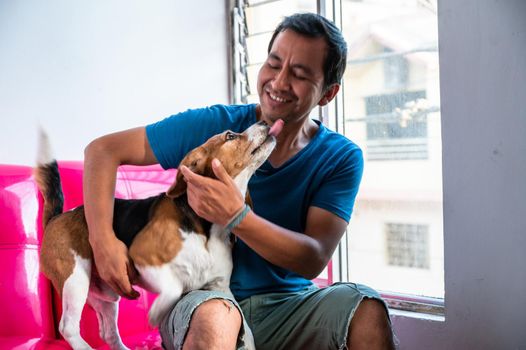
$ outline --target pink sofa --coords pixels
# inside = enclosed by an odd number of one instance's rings
[[[61,337],[57,330],[61,312],[60,301],[49,281],[39,272],[39,261],[38,254],[42,236],[41,219],[41,209],[42,199],[38,191],[32,175],[32,168],[23,166],[0,165],[0,350],[15,349],[69,349],[68,345]],[[159,333],[147,324],[147,312],[155,296],[140,289],[141,297],[133,301],[122,299],[120,303],[119,326],[124,343],[132,349],[160,349],[161,345]],[[163,171],[159,166],[145,167],[136,167],[126,166],[119,169],[117,179],[116,196],[120,198],[142,198],[162,192],[171,184],[175,175],[175,171]],[[59,162],[63,186],[66,210],[82,204],[82,162]],[[107,348],[98,335],[98,327],[95,313],[86,305],[80,331],[93,347],[103,349]]]
[[[50,283],[40,272],[38,254],[42,236],[41,219],[42,199],[38,191],[32,175],[32,167],[22,166],[0,165],[0,350],[15,349],[70,349],[57,330],[61,312],[60,300]],[[147,311],[156,296],[140,289],[141,297],[133,301],[121,299],[119,314],[119,327],[123,341],[129,348],[140,350],[161,349],[161,341],[157,330],[150,327],[147,322]],[[116,198],[144,198],[165,191],[175,178],[175,171],[164,171],[160,166],[141,167],[125,166],[120,168],[117,177]],[[65,201],[64,211],[82,205],[82,162],[59,162]],[[108,349],[98,335],[98,327],[95,314],[90,307],[86,305],[81,323],[81,332],[86,340],[94,347],[100,349]],[[326,285],[332,283],[332,269],[330,264],[325,276],[316,280],[319,285]]]

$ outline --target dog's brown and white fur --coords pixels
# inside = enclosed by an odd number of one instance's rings
[[[186,196],[186,184],[179,172],[175,182],[165,194],[141,200],[129,200],[115,199],[113,227],[118,238],[128,245],[130,257],[139,273],[138,286],[159,294],[149,312],[149,323],[156,327],[184,293],[196,289],[218,290],[230,293],[229,284],[232,268],[230,233],[219,225],[210,223],[197,216],[188,204]],[[40,257],[42,271],[51,281],[62,298],[62,316],[58,330],[74,349],[92,349],[81,337],[79,328],[82,309],[87,300],[98,316],[100,337],[113,349],[128,349],[121,341],[117,327],[117,320],[119,296],[98,276],[93,266],[93,255],[88,239],[88,232],[83,206],[62,214],[63,203],[61,185],[56,161],[49,159],[40,160],[35,172],[36,179],[44,198],[43,226],[45,230]],[[181,162],[195,172],[207,176],[214,177],[210,162],[214,158],[219,159],[242,193],[246,193],[248,182],[251,176],[270,154],[275,146],[275,139],[267,125],[258,122],[240,134],[228,131],[210,138],[206,143],[190,152]]]

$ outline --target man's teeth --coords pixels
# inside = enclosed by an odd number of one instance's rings
[[[284,102],[288,101],[287,100],[279,97],[272,94],[269,94],[272,100],[283,103]]]

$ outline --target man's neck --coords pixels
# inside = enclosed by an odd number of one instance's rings
[[[316,134],[319,127],[317,124],[306,115],[305,117],[295,120],[290,120],[284,119],[285,123],[282,130],[277,138],[277,143],[276,147],[268,159],[271,165],[275,167],[279,167],[308,145],[308,144]],[[256,110],[256,118],[258,121],[263,120],[269,122],[262,114],[260,105],[257,105]]]
[[[276,147],[268,159],[272,166],[279,167],[307,146],[314,137],[319,127],[315,122],[307,118],[301,123],[286,123],[281,132],[277,138],[277,143]]]

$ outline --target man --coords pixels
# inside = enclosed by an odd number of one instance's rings
[[[362,173],[363,161],[360,149],[352,142],[308,117],[313,108],[328,104],[338,93],[346,62],[346,44],[339,30],[323,17],[312,14],[298,14],[286,18],[277,28],[269,44],[268,57],[259,73],[257,87],[260,101],[258,105],[234,106],[216,106],[184,112],[151,125],[104,136],[90,143],[85,153],[84,198],[91,243],[99,274],[118,294],[131,298],[138,296],[129,283],[134,273],[125,245],[116,239],[111,223],[116,169],[121,164],[145,165],[159,163],[165,168],[176,167],[185,154],[211,136],[227,129],[240,132],[259,119],[270,124],[281,118],[285,124],[277,139],[277,146],[267,161],[248,183],[255,210],[244,213],[232,231],[238,239],[234,249],[234,268],[230,286],[236,299],[215,292],[195,291],[183,296],[160,328],[166,349],[226,349],[243,348],[247,322],[252,330],[258,349],[327,349],[348,347],[354,349],[393,349],[392,334],[386,308],[376,292],[364,286],[349,283],[318,289],[310,281],[324,269],[347,227]],[[214,162],[215,179],[201,177],[183,166],[181,170],[188,184],[187,194],[190,204],[197,214],[211,222],[226,225],[244,207],[244,200],[219,162]]]

